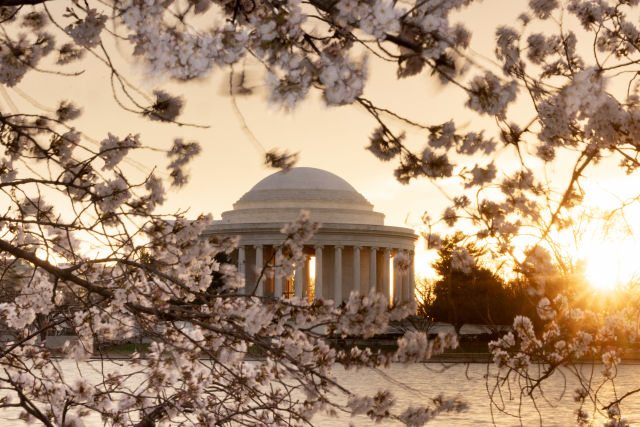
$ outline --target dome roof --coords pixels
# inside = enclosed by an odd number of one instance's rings
[[[298,167],[286,172],[283,171],[277,172],[265,178],[256,184],[249,192],[264,190],[295,190],[299,189],[322,190],[332,190],[358,192],[348,182],[336,175],[327,171],[321,169],[305,167]]]
[[[263,179],[240,198],[233,206],[233,210],[222,213],[222,223],[282,223],[291,221],[299,215],[301,209],[311,210],[311,219],[325,223],[339,223],[384,225],[384,215],[373,211],[373,205],[352,186],[339,176],[320,169],[301,167],[285,172],[277,172]]]

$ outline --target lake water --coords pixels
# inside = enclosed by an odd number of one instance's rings
[[[348,388],[359,393],[371,395],[381,387],[391,386],[396,396],[399,408],[411,405],[428,404],[431,398],[443,392],[448,398],[458,395],[470,406],[466,412],[451,414],[442,414],[427,425],[436,427],[490,425],[505,426],[571,426],[576,425],[574,413],[579,406],[573,399],[573,391],[578,385],[577,379],[557,374],[544,383],[543,392],[548,402],[539,393],[535,393],[540,415],[528,397],[519,408],[518,384],[512,384],[511,389],[514,393],[514,400],[509,400],[509,396],[504,396],[507,411],[513,414],[521,413],[522,423],[516,417],[502,413],[494,407],[492,415],[487,387],[492,389],[495,384],[495,369],[484,364],[456,365],[448,365],[447,369],[442,365],[431,363],[407,366],[394,365],[388,370],[381,373],[370,371],[363,373],[343,370],[336,375]],[[617,390],[626,392],[640,387],[640,365],[621,365],[615,382]],[[640,422],[640,397],[632,398],[622,406],[623,415],[632,423]],[[593,369],[595,378],[601,379],[602,365],[585,365],[583,372],[588,373]],[[339,425],[348,425],[347,421],[337,423],[333,420],[323,419],[317,424],[324,427]],[[375,425],[366,418],[353,418],[354,424],[370,426]],[[597,415],[595,425],[601,426],[603,418]],[[611,396],[611,389],[607,388],[601,395]],[[486,378],[487,372],[493,380],[488,383]],[[585,407],[590,412],[593,407]],[[390,422],[382,425],[390,425],[395,424]]]
[[[540,416],[530,399],[525,399],[519,408],[518,384],[511,384],[511,390],[515,392],[513,400],[503,394],[507,410],[514,414],[521,414],[522,422],[514,416],[501,413],[494,407],[492,416],[487,389],[487,372],[492,379],[495,369],[484,364],[458,365],[444,365],[431,363],[405,366],[394,364],[389,370],[377,371],[372,370],[348,371],[338,367],[334,372],[341,385],[359,394],[372,396],[381,388],[392,388],[398,402],[398,408],[428,404],[431,398],[443,393],[447,396],[460,396],[470,407],[465,413],[441,415],[427,425],[437,427],[451,427],[479,425],[493,425],[493,420],[499,426],[575,426],[575,411],[579,405],[573,401],[573,391],[578,385],[576,378],[556,374],[544,384],[543,391],[546,402],[538,392],[536,402],[540,411]],[[640,387],[640,365],[621,365],[616,380],[616,390],[623,393]],[[352,418],[346,414],[337,419],[324,416],[314,418],[314,425],[325,427],[348,426],[351,421],[357,426],[374,426],[374,422],[363,416]],[[640,397],[632,397],[622,405],[623,415],[633,424],[640,422]],[[18,411],[11,410],[0,413],[2,427],[22,426],[22,421],[16,419]],[[60,365],[68,380],[78,375],[78,366],[68,361],[61,361]],[[85,364],[80,366],[83,376],[99,378],[98,371]],[[594,378],[600,378],[602,365],[584,365],[584,371],[594,370]],[[85,419],[87,427],[102,426],[98,416]],[[396,422],[385,421],[378,426],[401,425]],[[115,369],[114,365],[105,364],[104,368],[108,371]],[[596,417],[596,425],[602,426],[602,417]],[[602,393],[609,396],[614,392],[609,388]],[[346,401],[342,396],[336,396],[337,401]],[[119,366],[121,373],[128,370],[123,366]],[[101,369],[97,363],[91,362],[94,367]]]

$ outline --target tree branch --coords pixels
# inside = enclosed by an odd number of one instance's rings
[[[0,7],[20,6],[27,5],[32,5],[41,4],[49,0],[0,0]]]

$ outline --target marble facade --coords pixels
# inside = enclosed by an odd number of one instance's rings
[[[205,234],[240,235],[240,247],[231,255],[247,278],[244,293],[277,298],[281,296],[308,298],[310,277],[315,277],[316,296],[334,300],[336,306],[347,300],[352,291],[367,293],[373,288],[396,300],[404,302],[414,298],[414,265],[403,274],[393,272],[392,258],[396,251],[402,250],[413,254],[417,236],[412,229],[384,225],[384,214],[374,211],[372,205],[348,183],[336,175],[315,168],[296,168],[289,172],[277,172],[262,180],[233,205],[233,210],[222,213],[222,219],[208,228]],[[304,246],[308,261],[297,269],[293,279],[263,277],[258,284],[259,273],[267,262],[273,262],[274,252],[284,239],[281,230],[284,224],[298,217],[301,209],[310,210],[312,220],[322,222],[322,229]],[[315,256],[315,272],[310,271],[310,258]]]

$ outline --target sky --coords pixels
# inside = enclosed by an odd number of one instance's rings
[[[204,151],[191,165],[191,183],[179,191],[171,193],[163,211],[174,212],[189,207],[188,217],[210,212],[217,218],[256,183],[275,171],[263,167],[264,151],[277,147],[299,153],[299,166],[321,168],[342,177],[374,204],[375,210],[386,214],[386,224],[396,226],[418,226],[424,211],[437,218],[450,203],[428,180],[417,180],[406,186],[399,184],[392,175],[398,162],[381,162],[364,149],[376,125],[372,117],[358,106],[331,108],[324,107],[317,92],[292,115],[286,116],[268,111],[261,75],[256,72],[247,74],[247,84],[254,87],[254,95],[237,99],[238,114],[228,93],[229,71],[216,70],[209,78],[185,83],[166,83],[163,88],[173,94],[182,94],[187,103],[180,121],[204,126],[208,128],[179,127],[140,119],[118,106],[111,92],[109,70],[91,56],[69,68],[84,74],[73,78],[29,72],[16,90],[7,89],[0,101],[3,110],[15,106],[21,111],[42,111],[24,97],[35,99],[40,107],[54,108],[61,99],[69,99],[84,107],[84,115],[72,124],[98,142],[110,132],[120,137],[140,133],[143,144],[159,149],[168,149],[175,137],[199,141]],[[416,77],[398,81],[396,77],[396,65],[373,59],[370,71],[370,77],[364,96],[375,104],[426,125],[441,124],[453,118],[467,130],[488,129],[488,135],[495,135],[495,123],[462,107],[467,97],[461,90],[451,87],[444,88],[427,71]],[[464,22],[473,32],[471,50],[493,59],[495,28],[503,24],[515,25],[517,16],[526,9],[525,0],[484,0],[453,16],[452,22]],[[617,200],[610,192],[624,199],[633,195],[640,186],[637,177],[627,178],[616,166],[617,161],[604,160],[602,167],[586,171],[591,181],[586,203],[608,207]],[[128,44],[107,46],[116,65],[132,83],[148,93],[154,88],[132,65]],[[147,150],[132,154],[137,163],[130,172],[140,178],[157,164],[162,171],[167,162],[162,152]],[[532,116],[532,107],[529,101],[512,106],[509,114],[523,126]],[[429,261],[433,256],[418,242],[416,269],[419,274],[430,275]],[[549,172],[560,190],[566,176],[565,159],[560,159]],[[408,146],[418,150],[426,144],[427,133],[408,129]],[[513,152],[506,150],[500,154],[499,164],[507,169],[518,167]],[[487,164],[491,158],[456,159],[459,165]],[[616,251],[627,255],[638,250],[618,245],[605,252],[611,256]],[[443,184],[444,190],[458,196],[456,184]],[[600,269],[605,269],[614,262],[610,258]],[[476,60],[490,67],[490,63],[475,56]],[[255,138],[248,135],[247,128]]]

